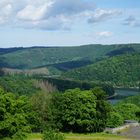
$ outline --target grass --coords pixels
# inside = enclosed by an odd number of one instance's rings
[[[126,138],[126,137],[115,135],[103,133],[97,133],[95,134],[66,134],[66,140],[134,140],[132,139]]]
[[[42,134],[38,133],[34,133],[30,134],[26,140],[42,140]]]
[[[65,138],[67,138],[64,140],[133,140],[135,139],[128,138],[121,136],[109,134],[103,133],[89,134],[79,134],[67,133],[69,134],[65,134]],[[28,138],[25,140],[42,140],[42,134],[37,133],[35,134],[30,134]]]

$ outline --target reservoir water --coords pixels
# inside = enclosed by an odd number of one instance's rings
[[[117,93],[117,96],[113,99],[108,100],[113,104],[115,104],[123,99],[128,97],[133,96],[140,94],[140,91],[137,89],[115,89],[115,93]]]

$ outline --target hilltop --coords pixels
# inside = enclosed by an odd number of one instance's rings
[[[111,57],[117,55],[134,52],[140,52],[140,44],[133,44],[107,45],[103,45],[98,44],[94,45],[85,45],[81,46],[65,47],[40,47],[18,48],[12,48],[0,49],[0,67],[14,68],[19,69],[31,69],[41,67],[45,67],[52,66],[58,69],[65,71],[75,68],[91,64],[108,57]]]
[[[113,84],[114,86],[119,87],[137,87],[139,86],[140,74],[140,54],[134,53],[130,54],[128,54],[111,57],[101,61],[94,64],[88,65],[88,66],[72,70],[62,75],[63,77],[68,78],[79,80],[94,81],[100,81]]]

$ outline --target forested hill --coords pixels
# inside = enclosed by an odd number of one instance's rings
[[[112,83],[114,86],[125,87],[135,87],[139,86],[140,76],[140,54],[132,53],[133,54],[129,54],[112,57],[88,66],[81,68],[76,69],[68,72],[61,76],[65,77],[70,78],[78,80],[97,81],[108,82]]]
[[[117,55],[128,53],[136,52],[140,52],[140,44],[130,44],[110,45],[103,45],[97,44],[95,45],[85,45],[81,46],[65,47],[41,47],[21,48],[14,48],[0,49],[0,67],[16,68],[21,69],[32,69],[32,68],[48,66],[53,65],[53,67],[59,68],[65,70],[75,68],[77,65],[78,67],[93,63],[99,60],[101,60],[105,58],[110,57]]]

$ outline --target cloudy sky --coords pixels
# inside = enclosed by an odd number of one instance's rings
[[[66,46],[88,44],[98,44],[131,43],[140,43],[140,0],[0,0],[0,47],[15,47],[24,46],[24,47],[40,45],[47,46]]]

